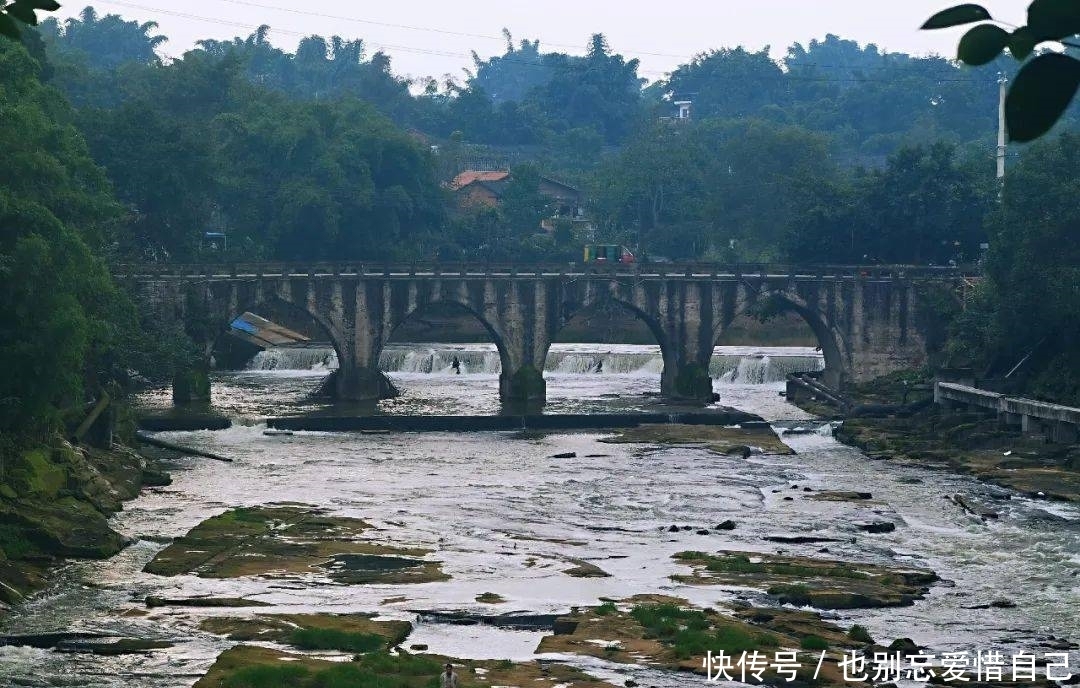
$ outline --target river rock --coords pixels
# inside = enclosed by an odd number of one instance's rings
[[[116,656],[136,654],[142,654],[150,651],[174,647],[174,643],[168,641],[126,638],[122,638],[106,642],[96,642],[81,640],[75,640],[60,642],[54,648],[59,652],[85,654],[91,654],[101,656]]]
[[[567,452],[563,453],[556,454],[551,456],[551,458],[556,459],[567,459],[576,458],[577,456],[576,452]]]
[[[705,529],[700,529],[696,531],[696,534],[701,535],[710,535],[710,531],[709,531]]]
[[[891,643],[888,647],[889,652],[893,654],[899,653],[900,655],[905,657],[919,654],[920,648],[911,638],[898,638]]]
[[[832,501],[836,502],[843,501],[863,501],[872,499],[873,495],[869,492],[853,491],[821,491],[813,495],[811,499],[822,501]]]
[[[716,530],[724,531],[728,531],[735,530],[737,526],[734,521],[729,519],[722,522],[715,527]]]
[[[845,540],[823,536],[795,535],[770,535],[762,537],[765,541],[787,544],[810,544],[832,542],[842,542]]]
[[[878,521],[869,523],[856,524],[856,527],[861,531],[874,534],[881,534],[895,531],[896,527],[894,523],[886,521]]]
[[[570,619],[565,617],[560,617],[554,621],[554,625],[553,630],[556,635],[572,635],[577,629],[580,622],[577,620]]]
[[[667,530],[667,532],[674,533],[678,533],[681,529],[676,525],[671,525]]]

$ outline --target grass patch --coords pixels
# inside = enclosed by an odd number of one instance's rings
[[[23,529],[16,527],[6,527],[0,530],[0,548],[8,559],[17,560],[22,559],[36,550],[33,544],[26,538]]]
[[[815,635],[809,635],[802,638],[800,642],[801,648],[807,650],[827,650],[829,647],[829,643],[822,637]]]
[[[307,666],[277,661],[273,663],[259,663],[230,667],[225,676],[212,684],[228,688],[425,688],[437,684],[437,677],[442,668],[439,662],[429,658],[414,656],[394,656],[381,652],[359,657],[352,662],[330,664],[323,662],[314,662]]]
[[[224,684],[227,688],[292,688],[311,678],[311,674],[305,667],[286,665],[275,666],[263,665],[241,668],[226,680]]]
[[[741,652],[779,646],[779,641],[772,634],[752,632],[736,625],[713,620],[702,611],[682,608],[671,604],[637,605],[631,612],[631,616],[646,629],[648,636],[672,646],[677,657],[681,659],[704,655],[707,651]]]
[[[851,639],[858,642],[870,644],[874,644],[874,641],[867,629],[863,626],[857,624],[852,626],[847,635]]]
[[[609,601],[602,604],[594,610],[597,615],[604,616],[616,612],[617,608],[614,602]]]
[[[386,640],[381,636],[374,634],[344,631],[336,629],[304,628],[295,630],[289,637],[289,643],[302,650],[325,650],[346,652],[365,653],[372,652],[383,648]]]
[[[779,584],[771,586],[767,589],[767,593],[780,598],[782,602],[801,606],[810,605],[812,601],[810,590],[806,585],[798,584]]]
[[[870,578],[866,573],[841,566],[822,567],[818,566],[806,566],[780,561],[765,561],[753,562],[747,555],[735,554],[719,556],[698,552],[687,552],[679,555],[680,559],[703,562],[705,570],[716,573],[742,573],[797,577],[816,577],[862,579]]]

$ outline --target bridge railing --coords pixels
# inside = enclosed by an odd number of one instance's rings
[[[951,280],[974,276],[973,271],[950,267],[893,265],[852,266],[840,265],[795,266],[777,264],[659,263],[607,264],[585,263],[513,264],[491,263],[456,263],[448,262],[414,263],[326,262],[300,263],[274,262],[270,263],[217,263],[195,264],[167,263],[117,264],[113,270],[118,277],[142,279],[153,278],[179,280],[237,278],[287,278],[353,276],[514,276],[527,277],[573,275],[588,275],[630,277],[656,277],[801,279],[808,280],[834,279],[863,280]]]

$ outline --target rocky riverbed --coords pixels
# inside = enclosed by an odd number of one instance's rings
[[[74,681],[92,688],[238,686],[284,678],[302,688],[381,679],[395,686],[425,686],[449,657],[468,686],[683,686],[703,679],[705,653],[755,646],[763,653],[794,652],[805,671],[821,663],[821,682],[833,683],[842,653],[852,650],[903,652],[1067,652],[1078,662],[1076,614],[1079,517],[1075,506],[984,483],[952,470],[872,457],[834,441],[827,426],[782,403],[777,386],[726,387],[724,403],[769,414],[775,428],[653,427],[622,433],[326,434],[265,435],[261,426],[166,434],[162,438],[235,459],[232,464],[187,457],[172,464],[173,485],[146,490],[107,523],[131,545],[106,560],[70,563],[53,574],[47,591],[19,603],[0,625],[0,683],[42,687]],[[957,495],[970,507],[994,505],[999,518],[982,518],[957,505]]]

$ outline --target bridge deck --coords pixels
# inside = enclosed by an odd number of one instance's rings
[[[977,275],[950,267],[894,266],[791,266],[746,264],[742,265],[657,263],[622,265],[566,264],[523,265],[467,264],[272,263],[232,264],[150,264],[117,266],[114,272],[120,277],[139,280],[219,280],[275,278],[442,278],[497,278],[526,279],[572,277],[594,277],[607,278],[737,280],[745,278],[810,281],[819,280],[846,280],[891,281],[895,280],[948,281],[979,279]]]

